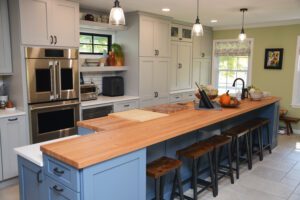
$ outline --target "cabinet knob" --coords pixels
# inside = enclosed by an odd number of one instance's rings
[[[157,98],[158,96],[158,92],[154,92],[154,97]]]
[[[182,67],[182,63],[178,63],[178,69],[181,69]]]
[[[205,57],[205,53],[202,53],[201,56],[204,57]]]
[[[54,45],[58,44],[57,43],[57,36],[54,36]]]

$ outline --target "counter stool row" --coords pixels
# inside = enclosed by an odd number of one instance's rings
[[[234,182],[232,163],[232,155],[235,155],[236,167],[236,172],[237,180],[239,177],[240,151],[240,141],[245,140],[247,156],[246,160],[248,164],[248,169],[252,169],[253,136],[256,134],[258,142],[258,152],[262,161],[263,157],[263,149],[268,149],[271,154],[271,148],[269,128],[269,120],[267,119],[258,118],[256,119],[247,121],[226,131],[222,132],[222,135],[216,135],[206,140],[195,143],[183,149],[177,151],[176,154],[179,159],[175,159],[166,157],[162,157],[152,162],[147,165],[147,175],[155,180],[155,200],[163,200],[164,188],[164,176],[168,174],[172,171],[175,171],[171,196],[171,200],[175,198],[175,196],[179,196],[180,200],[187,199],[193,200],[197,199],[198,194],[211,187],[214,198],[218,195],[218,180],[225,176],[229,176],[233,185]],[[191,169],[192,173],[192,177],[187,180],[181,180],[180,169],[182,165],[182,157],[192,161],[192,165]],[[201,175],[200,170],[201,164],[199,160],[205,156],[207,156],[209,166],[210,178],[209,182],[198,177]],[[183,195],[183,183],[185,183],[190,181],[193,191],[193,198]],[[265,125],[267,129],[267,144],[263,147],[262,136],[262,129]],[[224,147],[227,147],[227,153],[226,155],[227,165],[221,164],[223,160],[222,154]],[[235,146],[235,153],[233,150],[232,146]]]

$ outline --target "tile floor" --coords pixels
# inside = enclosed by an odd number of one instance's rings
[[[253,169],[249,172],[246,165],[242,166],[240,178],[239,180],[235,180],[235,184],[231,185],[229,179],[221,179],[218,197],[213,198],[211,192],[208,191],[201,194],[198,199],[204,200],[208,200],[212,199],[217,200],[300,200],[300,135],[286,136],[279,136],[279,145],[274,149],[272,154],[270,156],[266,151],[264,159],[261,163],[257,158],[254,161]],[[19,200],[18,191],[18,185],[13,185],[0,190],[0,200]],[[191,191],[186,192],[190,193]]]

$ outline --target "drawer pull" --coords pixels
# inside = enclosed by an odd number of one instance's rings
[[[64,174],[64,171],[63,170],[59,170],[56,166],[56,169],[55,167],[53,171],[56,175],[60,176]]]
[[[178,97],[174,97],[177,99],[181,98],[177,96]]]
[[[55,186],[54,184],[53,189],[58,192],[63,192],[65,190],[63,188],[59,188],[56,184]]]
[[[125,105],[123,106],[125,107],[129,107],[131,105],[127,104]]]
[[[12,118],[8,119],[8,121],[17,121],[19,119],[17,118]]]

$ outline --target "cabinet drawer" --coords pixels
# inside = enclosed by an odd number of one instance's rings
[[[55,180],[59,183],[64,185],[78,192],[80,191],[79,182],[79,171],[76,169],[63,163],[52,158],[44,154],[43,158],[45,170],[45,174]]]
[[[187,93],[183,93],[183,100],[186,101],[190,101],[194,99],[195,97],[194,92],[185,92]]]
[[[127,102],[123,102],[115,103],[114,106],[114,112],[120,112],[129,110],[134,109],[138,107],[138,102],[136,101],[125,101]]]
[[[183,96],[180,92],[180,94],[171,94],[170,97],[170,102],[172,103],[179,102],[183,100]]]
[[[79,200],[80,198],[80,193],[74,191],[56,181],[51,178],[47,176],[45,178],[45,187],[47,196],[47,200],[57,200],[61,199],[68,200]]]

